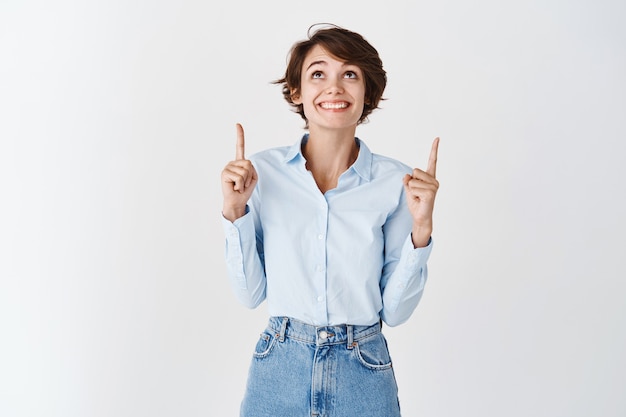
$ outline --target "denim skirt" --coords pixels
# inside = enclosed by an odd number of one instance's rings
[[[379,323],[369,326],[340,325],[336,326],[314,326],[286,317],[270,317],[268,326],[261,334],[254,351],[240,416],[251,417],[399,417],[400,413],[396,382],[386,342]]]

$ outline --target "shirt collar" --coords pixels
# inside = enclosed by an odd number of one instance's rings
[[[357,138],[355,138],[359,147],[359,153],[357,158],[351,168],[362,178],[367,181],[371,181],[371,170],[373,157],[371,152],[364,142]],[[298,160],[304,160],[304,156],[302,154],[302,147],[308,139],[308,134],[305,134],[302,138],[292,145],[288,150],[284,159],[285,164]]]
[[[369,182],[371,178],[372,163],[373,157],[371,152],[364,142],[357,138],[355,138],[359,147],[359,153],[357,159],[354,163],[352,167],[358,175],[362,177],[364,180]]]
[[[284,162],[287,163],[291,162],[297,159],[301,159],[304,160],[301,149],[308,139],[308,134],[305,134],[302,138],[292,145],[288,150],[285,157]]]

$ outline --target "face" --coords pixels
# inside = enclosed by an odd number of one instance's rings
[[[337,59],[324,50],[321,46],[316,45],[308,53],[303,63],[300,94],[292,98],[295,104],[302,104],[304,112],[309,124],[309,129],[338,129],[355,128],[362,114],[364,105],[365,85],[360,68]]]

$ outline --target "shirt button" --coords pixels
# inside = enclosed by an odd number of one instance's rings
[[[316,269],[318,272],[322,272],[323,270],[323,266],[321,265],[317,265]]]
[[[322,296],[318,296],[317,299],[318,302],[322,302],[324,299],[324,297]]]
[[[322,240],[324,236],[321,234],[319,234],[318,237],[319,240]]]
[[[326,340],[328,336],[328,333],[325,331],[323,330],[319,332],[319,336],[321,340]]]

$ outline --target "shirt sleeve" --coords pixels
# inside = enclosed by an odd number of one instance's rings
[[[385,239],[385,258],[381,280],[381,288],[383,307],[380,315],[384,322],[390,326],[396,326],[407,321],[417,306],[422,296],[428,275],[427,262],[433,247],[433,241],[431,237],[427,246],[422,248],[414,248],[410,232],[412,224],[412,218],[404,202],[405,198],[403,192],[398,207],[387,220],[383,228]]]
[[[249,308],[256,308],[266,297],[266,279],[263,262],[262,241],[262,234],[256,232],[254,216],[247,206],[245,215],[235,221],[231,222],[222,216],[222,223],[226,239],[225,246],[225,255],[227,271],[232,289],[239,302]]]

